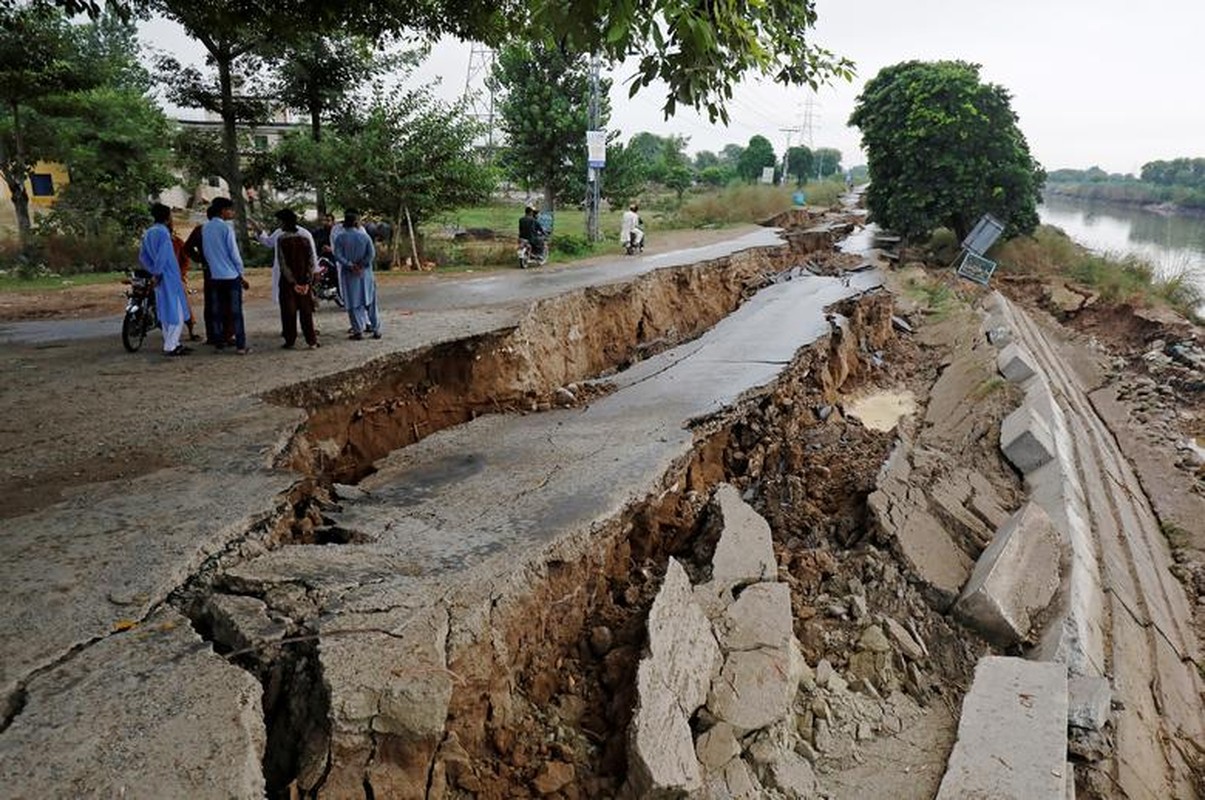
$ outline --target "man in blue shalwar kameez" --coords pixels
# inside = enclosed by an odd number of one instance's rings
[[[365,332],[371,330],[373,338],[381,339],[381,327],[377,312],[375,280],[373,273],[375,258],[375,248],[371,238],[360,225],[356,211],[348,210],[345,214],[343,230],[334,240],[333,248],[336,262],[344,282],[344,297],[351,326],[350,338],[354,340],[362,339]]]
[[[139,255],[139,260],[143,268],[153,276],[158,317],[162,328],[164,354],[171,356],[182,356],[191,351],[180,344],[180,338],[188,315],[185,291],[169,228],[171,210],[163,204],[156,203],[150,208],[154,223],[144,234]]]

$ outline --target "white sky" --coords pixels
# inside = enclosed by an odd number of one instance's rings
[[[745,144],[754,133],[767,136],[781,155],[788,136],[781,129],[803,127],[809,98],[813,100],[811,145],[841,149],[846,167],[861,162],[858,131],[845,125],[863,85],[885,66],[908,60],[960,59],[982,64],[982,78],[1008,88],[1022,129],[1036,158],[1047,168],[1100,166],[1111,172],[1138,172],[1144,162],[1157,159],[1205,156],[1205,103],[1200,92],[1205,79],[1201,34],[1205,29],[1205,0],[990,0],[971,3],[948,0],[815,0],[819,19],[810,41],[856,62],[857,75],[852,82],[822,88],[820,92],[749,81],[737,88],[728,127],[710,124],[704,116],[682,109],[667,122],[661,115],[662,97],[655,84],[629,101],[626,82],[633,72],[620,67],[613,72],[611,127],[621,129],[624,140],[639,131],[688,136],[688,150],[719,150],[727,143]],[[470,55],[470,45],[450,40],[439,42],[415,79],[439,82],[438,94],[452,99],[464,90]],[[200,60],[201,49],[166,22],[144,24],[143,41]],[[795,132],[792,145],[807,139]]]

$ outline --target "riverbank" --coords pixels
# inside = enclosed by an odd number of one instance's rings
[[[1043,196],[1065,197],[1087,202],[1109,204],[1127,208],[1135,208],[1159,214],[1184,216],[1205,219],[1205,203],[1187,190],[1178,191],[1173,187],[1157,187],[1139,183],[1054,183],[1048,182],[1043,190]]]

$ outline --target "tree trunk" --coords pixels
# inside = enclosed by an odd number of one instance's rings
[[[544,199],[544,208],[539,210],[547,211],[551,214],[554,210],[554,194],[551,182],[545,184],[543,191]]]
[[[25,151],[19,111],[19,104],[15,101],[11,101],[10,106],[13,122],[13,133],[15,148],[14,171],[10,174],[6,171],[4,177],[9,189],[17,224],[18,234],[18,243],[21,251],[25,252],[30,242],[31,230],[31,220],[29,212],[29,195],[25,185],[30,173]]]
[[[244,255],[248,252],[249,244],[247,211],[243,193],[243,185],[236,127],[236,115],[234,107],[231,68],[233,59],[228,50],[212,54],[218,68],[220,89],[220,105],[223,128],[223,158],[230,197],[233,202],[237,221],[235,232],[239,246]]]
[[[320,220],[326,213],[326,179],[324,174],[316,174],[314,178],[315,182],[316,210]],[[321,140],[321,104],[311,99],[310,109],[312,141],[318,144]]]

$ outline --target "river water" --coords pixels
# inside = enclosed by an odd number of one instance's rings
[[[1131,206],[1103,203],[1048,194],[1039,209],[1041,222],[1061,228],[1076,241],[1094,251],[1114,255],[1137,255],[1152,264],[1162,277],[1192,271],[1196,282],[1205,289],[1205,216],[1169,215],[1155,213]]]

